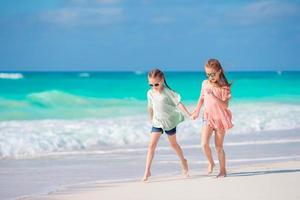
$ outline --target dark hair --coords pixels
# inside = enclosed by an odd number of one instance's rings
[[[225,85],[230,87],[232,83],[229,83],[226,77],[225,76],[223,68],[221,65],[221,63],[216,59],[209,59],[205,65],[206,68],[211,68],[217,71],[220,70],[221,70],[220,78]]]
[[[165,86],[171,90],[172,90],[167,83],[166,80],[164,73],[160,70],[156,68],[157,69],[151,69],[153,70],[149,71],[148,76],[148,78],[155,78],[157,77],[161,79],[164,79],[164,82]]]

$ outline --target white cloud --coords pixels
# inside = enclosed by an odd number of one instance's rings
[[[39,14],[39,19],[45,22],[65,26],[70,26],[91,25],[105,25],[114,24],[119,22],[123,20],[123,8],[116,6],[105,6],[98,4],[94,5],[84,4],[88,2],[85,0],[72,0],[72,4],[67,6],[60,9],[45,11]],[[121,0],[96,0],[99,2],[104,3],[109,3],[118,2]]]
[[[64,24],[70,24],[70,25],[77,20],[78,20],[80,14],[77,11],[69,9],[60,9],[62,10],[48,11],[44,12],[40,14],[40,19],[43,21],[51,23],[59,24],[63,25]]]
[[[275,21],[282,18],[292,16],[298,13],[299,11],[299,5],[294,5],[296,4],[280,1],[265,0],[263,1],[258,1],[230,11],[225,13],[225,17],[227,17],[236,22],[247,25],[248,24],[260,23],[264,23],[270,21]]]

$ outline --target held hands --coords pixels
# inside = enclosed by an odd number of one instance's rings
[[[195,110],[194,110],[190,116],[192,120],[196,120],[199,116],[199,114],[200,108],[199,111]],[[215,97],[215,96],[212,89],[206,89],[205,91],[207,95],[211,95],[211,96]]]
[[[198,119],[200,108],[198,112],[197,109],[195,110],[191,113],[190,114],[189,110],[181,103],[180,102],[178,106],[180,110],[184,112],[193,120],[195,120],[197,117]]]
[[[193,112],[190,117],[191,117],[192,120],[194,120],[198,118],[199,116],[199,112],[195,111],[193,111]]]
[[[196,113],[196,111],[193,111],[191,114],[188,110],[186,113],[190,118],[190,119],[195,120],[198,116],[199,114]]]

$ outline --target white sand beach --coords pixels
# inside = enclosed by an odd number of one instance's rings
[[[259,199],[261,200],[266,199],[279,200],[283,199],[296,200],[300,199],[299,181],[300,177],[300,161],[286,161],[286,162],[255,164],[233,168],[228,171],[228,177],[219,179],[214,176],[205,176],[203,172],[191,171],[189,178],[183,178],[179,175],[173,176],[161,176],[153,177],[146,183],[138,181],[131,181],[103,183],[96,182],[91,184],[72,186],[64,188],[46,195],[35,196],[24,199],[29,200],[97,200],[101,199],[106,200],[111,200],[124,199],[133,200],[168,199],[187,199],[192,200],[204,199],[217,200],[221,199],[228,200],[239,199],[250,200]]]

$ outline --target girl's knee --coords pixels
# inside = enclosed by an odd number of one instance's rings
[[[201,145],[203,150],[209,149],[210,148],[210,144],[208,143],[202,143]]]
[[[223,145],[216,145],[215,148],[218,153],[224,152],[223,151]]]

